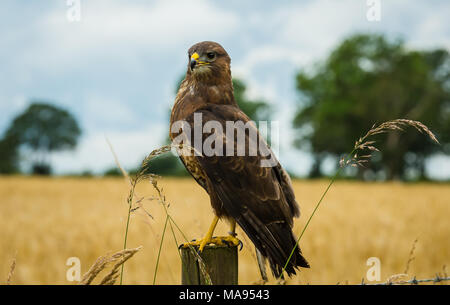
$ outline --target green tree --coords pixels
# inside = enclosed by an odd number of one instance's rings
[[[46,103],[34,102],[21,114],[15,118],[6,133],[5,139],[14,139],[19,149],[27,152],[28,157],[32,163],[32,172],[35,174],[51,174],[51,168],[48,160],[51,152],[73,149],[76,145],[81,132],[78,124],[75,119],[68,111]]]
[[[153,160],[150,163],[149,167],[149,171],[154,174],[166,176],[187,176],[190,174],[186,170],[184,166],[177,156],[170,153],[168,153],[158,156]]]
[[[108,177],[112,176],[117,177],[122,176],[122,173],[120,169],[116,167],[112,167],[107,169],[103,172],[103,176]]]
[[[5,137],[0,140],[0,174],[11,174],[18,173],[19,171],[18,145],[17,140],[11,137]]]
[[[251,100],[246,97],[246,87],[245,83],[241,80],[237,78],[233,78],[232,82],[233,86],[235,99],[238,105],[245,114],[252,120],[256,122],[261,121],[266,121],[270,119],[270,111],[271,109],[269,104],[262,100]]]
[[[430,127],[442,143],[449,143],[450,139],[450,59],[447,50],[418,51],[405,49],[403,41],[391,41],[380,35],[361,35],[351,36],[342,42],[324,61],[317,64],[311,72],[301,71],[296,75],[297,86],[300,96],[300,106],[293,123],[300,132],[295,144],[299,147],[309,145],[316,159],[310,175],[320,175],[320,164],[326,156],[338,157],[348,151],[357,139],[375,123],[398,118],[406,118],[420,121]],[[406,178],[408,170],[413,170],[420,176],[424,177],[424,160],[439,148],[435,145],[431,145],[426,137],[414,131],[409,131],[402,135],[394,132],[388,134],[387,139],[379,142],[382,153],[375,162],[371,162],[370,168],[361,170],[360,176],[367,170],[374,172],[385,172],[387,179]]]

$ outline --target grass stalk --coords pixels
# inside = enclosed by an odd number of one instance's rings
[[[287,267],[294,253],[298,246],[300,240],[326,195],[340,173],[341,173],[342,169],[349,165],[357,167],[358,166],[362,166],[370,160],[371,154],[359,156],[357,152],[366,150],[371,152],[376,151],[380,151],[374,146],[376,141],[368,141],[369,138],[373,136],[393,131],[398,131],[403,132],[405,127],[413,127],[419,132],[428,136],[434,143],[439,144],[439,142],[433,133],[422,122],[406,119],[396,119],[390,121],[384,122],[378,125],[374,124],[370,130],[362,137],[355,142],[353,150],[344,158],[341,159],[339,163],[340,165],[315,207],[297,240],[283,268],[280,276],[278,280],[282,278],[283,273]]]
[[[132,185],[128,199],[128,212],[126,226],[124,237],[124,241],[123,250],[125,250],[127,246],[127,240],[129,228],[130,218],[132,206],[132,200],[134,193],[135,184],[133,181]],[[121,286],[123,282],[124,264],[125,266],[124,262],[121,266],[120,283]]]
[[[167,225],[169,221],[169,217],[167,214],[166,218],[163,231],[162,233],[161,240],[158,252],[157,260],[154,273],[153,281],[153,285],[155,285],[156,281],[157,272],[159,264],[160,258],[160,256],[164,239],[167,226]]]
[[[291,252],[282,270],[281,274],[277,280],[281,280],[283,272],[284,272],[288,265],[294,253],[297,248],[302,237],[304,233],[308,227],[311,221],[322,202],[324,198],[340,173],[343,168],[344,167],[339,167],[339,168],[334,175],[331,180],[326,189],[319,200],[310,216],[307,221],[297,240],[295,245],[291,251]],[[355,151],[355,149],[349,154],[348,155],[346,159],[347,159],[351,157]]]

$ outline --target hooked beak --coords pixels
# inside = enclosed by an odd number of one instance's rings
[[[195,67],[197,63],[197,60],[193,59],[191,59],[190,64],[190,68],[192,71]]]
[[[196,52],[194,52],[191,56],[190,67],[192,72],[193,68],[194,69],[198,62],[199,57],[200,57],[198,53]]]
[[[191,55],[190,66],[191,72],[196,66],[200,66],[210,64],[207,62],[199,60],[200,57],[198,53],[196,52],[195,52]]]

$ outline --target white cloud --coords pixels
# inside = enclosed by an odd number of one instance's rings
[[[345,1],[319,0],[290,4],[292,5],[280,6],[278,10],[265,12],[261,15],[252,14],[248,24],[255,28],[261,28],[268,31],[272,30],[273,34],[270,39],[255,43],[246,53],[244,58],[236,63],[234,70],[238,74],[245,76],[251,75],[253,68],[263,62],[288,62],[297,67],[308,65],[323,58],[345,37],[355,32],[373,32],[388,33],[395,37],[403,37],[408,33],[408,44],[417,47],[450,47],[450,29],[447,18],[450,13],[450,6],[442,3],[437,8],[425,3],[416,3],[412,5],[409,1],[381,2],[382,17],[380,22],[369,22],[366,17],[368,7],[364,1],[344,0]]]
[[[280,156],[295,168],[309,168],[309,160],[290,146],[289,139],[293,132],[290,127],[296,95],[293,78],[297,69],[307,67],[326,56],[330,50],[348,34],[363,31],[378,31],[392,36],[403,35],[410,46],[416,48],[445,46],[450,47],[450,28],[447,20],[450,7],[445,1],[424,2],[396,1],[382,1],[381,22],[368,22],[366,1],[342,0],[326,0],[291,2],[266,7],[267,2],[259,1],[255,4],[232,6],[208,0],[188,1],[177,0],[137,1],[82,1],[81,22],[70,23],[66,18],[67,7],[63,1],[50,7],[42,5],[42,11],[25,12],[20,28],[11,20],[0,29],[0,64],[5,71],[0,77],[4,97],[18,97],[16,101],[4,99],[0,100],[0,109],[10,117],[9,107],[16,109],[23,108],[24,101],[30,97],[41,96],[63,103],[69,109],[74,109],[88,128],[76,152],[54,155],[58,171],[66,169],[77,170],[91,167],[98,171],[114,163],[104,138],[105,129],[122,162],[134,165],[147,153],[163,141],[155,136],[165,135],[165,125],[154,127],[147,125],[150,119],[143,114],[146,110],[146,102],[153,121],[165,120],[153,109],[162,109],[167,101],[172,101],[172,86],[185,64],[187,48],[194,43],[203,40],[223,41],[232,57],[232,74],[242,78],[247,82],[249,98],[263,98],[276,104],[274,118],[285,123]],[[141,130],[131,129],[133,120],[146,127]],[[5,19],[12,13],[2,15]]]
[[[122,166],[127,169],[133,168],[138,166],[145,156],[155,149],[161,146],[165,138],[164,137],[168,126],[162,125],[150,125],[140,130],[121,132],[97,132],[89,134],[82,138],[76,150],[72,152],[55,153],[52,157],[53,164],[58,174],[62,173],[73,172],[79,173],[84,170],[91,170],[96,173],[100,173],[106,169],[115,166],[114,157],[110,149],[106,139],[110,142],[119,161]]]
[[[26,97],[22,94],[18,94],[11,96],[0,93],[0,111],[2,119],[0,121],[0,139],[6,131],[10,126],[16,116],[21,114],[28,107],[29,103]]]
[[[132,123],[136,118],[136,114],[133,110],[126,102],[119,100],[115,97],[106,97],[98,94],[94,94],[87,97],[84,106],[83,113],[85,113],[86,118],[82,118],[86,122],[90,122],[95,123],[100,125],[107,123],[116,125],[119,130],[125,125]]]
[[[445,48],[450,49],[450,27],[448,21],[448,17],[450,14],[450,9],[439,11],[433,11],[433,15],[429,14],[429,18],[425,18],[421,20],[418,25],[416,33],[413,35],[411,35],[408,45],[415,47],[424,48]]]
[[[312,1],[285,8],[279,11],[281,22],[279,32],[279,40],[287,42],[291,45],[304,49],[319,55],[317,51],[324,52],[343,36],[356,27],[354,26],[368,21],[365,19],[366,13],[366,7],[364,1],[357,1],[347,0],[343,1],[321,0],[319,1]]]
[[[223,38],[235,31],[239,22],[235,14],[216,8],[211,2],[204,0],[190,2],[178,0],[172,1],[164,1],[160,0],[152,3],[151,5],[127,1],[86,1],[81,4],[81,22],[68,22],[66,15],[67,7],[55,7],[36,20],[33,30],[28,33],[33,35],[22,35],[21,39],[27,39],[33,52],[22,52],[22,59],[31,65],[51,67],[53,71],[65,70],[73,65],[85,64],[85,58],[104,57],[112,54],[119,55],[118,60],[132,61],[135,56],[144,52],[160,58],[159,60],[167,60],[165,52],[181,51],[183,54],[189,45],[200,40]]]
[[[233,66],[233,70],[236,75],[240,75],[243,77],[249,77],[251,74],[253,69],[262,63],[266,63],[287,62],[293,65],[298,66],[308,63],[313,59],[314,55],[300,50],[293,49],[292,47],[281,45],[275,43],[273,44],[258,46],[250,50],[246,53],[244,58],[240,60]]]

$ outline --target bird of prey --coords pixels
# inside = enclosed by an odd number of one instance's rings
[[[193,45],[188,51],[188,62],[186,75],[179,88],[171,114],[170,122],[171,126],[170,137],[174,143],[182,133],[188,145],[178,151],[179,155],[186,168],[193,177],[208,193],[215,216],[209,229],[204,238],[183,245],[198,246],[201,252],[206,245],[213,243],[218,244],[229,243],[237,245],[239,241],[236,237],[235,228],[237,223],[248,236],[262,256],[268,259],[273,275],[277,277],[282,276],[283,268],[288,261],[292,250],[296,248],[285,269],[290,277],[300,267],[309,268],[309,264],[302,255],[299,247],[295,248],[296,239],[292,231],[293,217],[298,217],[300,213],[294,194],[289,176],[277,160],[272,166],[262,166],[263,161],[275,158],[269,146],[260,136],[254,124],[245,124],[251,121],[238,106],[234,98],[229,56],[222,46],[215,42],[205,41]],[[213,237],[214,230],[219,219],[227,220],[230,224],[229,236],[224,237]],[[208,141],[215,152],[223,152],[223,155],[197,151],[196,143],[200,143],[200,148]],[[254,133],[257,139],[256,151],[246,147],[244,154],[241,149],[242,144],[250,146]],[[232,135],[225,134],[226,126],[230,122],[235,125]],[[174,128],[177,122],[182,122],[190,128]],[[244,135],[244,141],[239,141],[239,135]],[[200,126],[201,133],[194,131]]]

